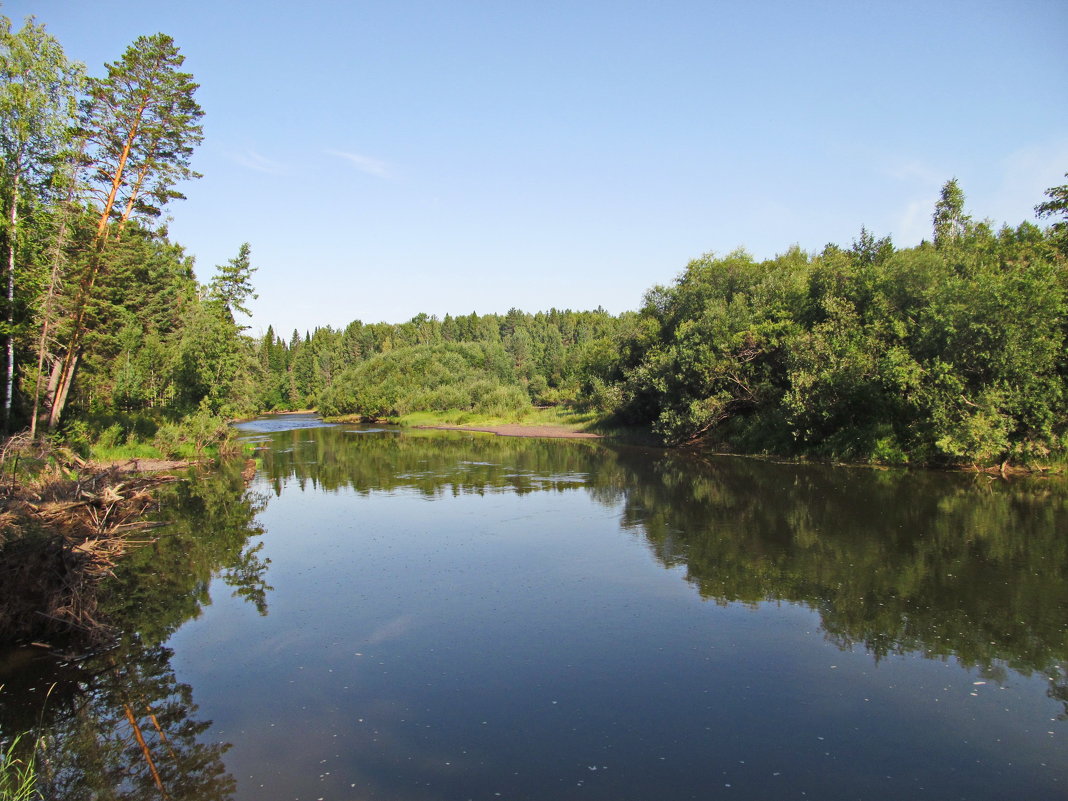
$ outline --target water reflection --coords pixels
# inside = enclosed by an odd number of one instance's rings
[[[844,648],[863,645],[877,660],[891,653],[917,652],[932,658],[953,657],[998,679],[1008,667],[1026,676],[1036,671],[1051,679],[1050,695],[1068,702],[1064,665],[1068,655],[1068,516],[1068,496],[1064,482],[1035,479],[1009,483],[982,476],[910,473],[769,464],[739,459],[702,460],[675,456],[642,466],[645,475],[627,488],[626,524],[640,528],[664,565],[684,565],[687,577],[704,597],[720,603],[777,600],[803,603],[818,611],[827,636]]]
[[[667,750],[689,765],[659,778],[644,773],[642,792],[667,797],[710,789],[700,737],[714,737],[718,751],[756,762],[745,750],[773,738],[752,710],[776,707],[774,682],[753,691],[732,666],[728,643],[690,639],[685,619],[662,620],[665,636],[653,649],[636,623],[638,610],[610,618],[629,588],[596,595],[603,634],[586,634],[577,590],[539,582],[554,562],[535,543],[552,531],[510,528],[526,559],[505,562],[502,574],[470,578],[459,534],[428,538],[391,529],[391,558],[329,521],[359,515],[360,527],[413,506],[351,506],[346,496],[390,501],[404,495],[432,521],[444,505],[422,501],[457,498],[478,501],[457,527],[516,497],[555,503],[587,495],[605,514],[614,535],[620,526],[648,549],[660,565],[695,588],[680,594],[725,606],[801,605],[818,614],[823,637],[841,649],[864,649],[877,663],[895,655],[916,655],[975,668],[994,683],[1018,676],[1042,675],[1063,716],[1068,715],[1068,540],[1068,494],[1064,480],[998,481],[966,475],[892,472],[791,465],[619,447],[589,441],[527,440],[467,434],[344,427],[281,430],[249,426],[260,469],[252,490],[246,488],[237,465],[179,487],[165,514],[176,523],[121,566],[101,606],[126,633],[116,649],[88,660],[0,666],[0,728],[7,732],[35,728],[48,734],[48,798],[226,799],[238,793],[231,762],[243,743],[218,742],[194,702],[194,689],[176,678],[171,647],[181,626],[201,616],[222,587],[264,615],[262,632],[242,640],[254,653],[209,652],[235,676],[294,694],[288,726],[340,754],[332,739],[352,738],[352,772],[384,797],[460,798],[511,780],[501,748],[517,766],[565,761],[553,742],[586,728],[590,739],[575,744],[619,759],[648,757],[644,724],[663,707],[678,708],[680,719],[655,721]],[[300,537],[278,530],[273,553],[299,552],[300,560],[272,577],[256,517],[273,503],[287,508]],[[482,785],[452,771],[449,747],[475,742],[484,758]],[[795,743],[775,758],[797,771],[812,770],[830,789],[835,776]],[[528,797],[565,798],[556,775],[524,773]],[[597,551],[577,553],[586,578],[613,573],[619,557]],[[731,688],[704,717],[683,718],[716,681]],[[308,578],[323,553],[310,552],[315,542],[333,548],[329,558],[355,562]],[[451,783],[452,794],[410,790],[413,775]],[[301,598],[283,612],[268,580]],[[413,767],[410,753],[430,742],[441,752]],[[565,705],[580,710],[563,735],[555,719]],[[407,578],[374,569],[425,564]],[[242,694],[240,725],[260,725]],[[483,728],[492,717],[517,724],[493,731]],[[767,649],[744,669],[764,672]],[[656,593],[634,593],[635,605],[657,601]],[[461,574],[472,605],[452,588]],[[725,720],[743,730],[707,733]],[[640,786],[621,774],[616,792]],[[300,748],[278,729],[286,754]],[[618,651],[603,663],[589,661],[611,647]],[[560,631],[557,616],[574,620],[574,630]],[[431,742],[430,726],[454,728]],[[289,775],[288,798],[304,792]],[[449,684],[455,676],[469,677],[472,687]],[[217,620],[217,639],[234,631]],[[634,696],[645,692],[653,699],[647,709]],[[475,561],[469,570],[483,572],[492,563]],[[773,797],[770,783],[752,797]],[[855,722],[839,710],[828,718]],[[544,702],[531,713],[529,696]],[[286,617],[304,628],[285,629]],[[530,737],[510,739],[521,727]]]
[[[587,441],[534,440],[435,432],[362,434],[364,429],[335,429],[310,438],[302,430],[275,434],[262,455],[263,475],[276,495],[288,484],[331,491],[349,487],[359,493],[408,490],[427,497],[495,492],[526,493],[583,489],[607,509],[622,507],[621,526],[641,534],[664,567],[680,567],[702,597],[717,603],[800,602],[819,612],[826,636],[844,648],[864,646],[877,660],[894,653],[917,652],[933,658],[955,658],[998,679],[1006,669],[1049,677],[1051,695],[1068,705],[1068,537],[1068,487],[1063,479],[1030,478],[1007,481],[968,474],[890,471],[789,464],[633,448],[614,448]]]
[[[32,731],[44,736],[44,748],[38,757],[40,791],[49,799],[166,799],[196,801],[230,798],[236,785],[222,759],[230,744],[211,741],[209,721],[198,718],[192,687],[178,681],[171,663],[173,652],[163,644],[185,622],[199,615],[210,599],[208,588],[214,576],[222,576],[235,594],[254,604],[261,614],[267,614],[267,562],[258,556],[262,545],[249,540],[262,532],[254,521],[266,498],[245,488],[240,465],[230,465],[213,475],[196,477],[176,485],[164,503],[164,518],[171,521],[157,540],[138,549],[119,566],[103,592],[100,611],[122,634],[108,651],[80,658],[76,652],[58,658],[42,648],[12,650],[0,656],[0,732]]]

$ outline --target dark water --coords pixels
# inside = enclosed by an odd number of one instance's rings
[[[245,425],[244,435],[260,444],[261,470],[247,489],[235,467],[181,487],[165,515],[175,522],[157,542],[138,550],[108,588],[107,608],[129,633],[115,649],[87,660],[62,662],[35,648],[12,653],[0,667],[0,725],[5,733],[38,726],[48,737],[49,790],[55,798],[290,799],[1062,799],[1068,797],[1068,497],[1064,481],[1013,481],[929,473],[908,474],[689,456],[576,441],[521,440],[445,432],[407,433],[346,427],[311,427],[301,418]]]

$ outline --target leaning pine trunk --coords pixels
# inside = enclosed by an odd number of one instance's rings
[[[139,131],[141,119],[146,107],[143,103],[136,111],[111,181],[111,186],[97,223],[94,250],[85,275],[80,285],[75,305],[76,311],[72,333],[60,365],[59,379],[54,394],[50,394],[51,400],[48,422],[49,431],[55,429],[62,415],[80,356],[82,338],[85,328],[85,316],[97,278],[103,264],[103,251],[110,232],[109,221],[119,190],[122,184],[128,161]]]
[[[54,429],[58,424],[65,406],[77,364],[80,358],[80,353],[76,352],[68,353],[66,358],[58,363],[58,371],[54,376],[55,386],[52,396],[52,403],[49,414],[48,426],[50,430]]]

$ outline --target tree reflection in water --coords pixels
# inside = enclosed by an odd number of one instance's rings
[[[1003,480],[981,475],[786,464],[750,459],[602,445],[587,441],[535,440],[435,432],[371,433],[339,429],[277,433],[263,458],[265,475],[276,494],[287,481],[331,491],[347,486],[361,493],[406,489],[429,496],[500,491],[523,493],[583,488],[608,509],[622,508],[621,527],[641,533],[665,568],[681,567],[703,598],[720,604],[780,601],[805,604],[819,613],[826,636],[844,649],[862,645],[878,660],[890,654],[912,652],[936,659],[955,658],[997,680],[1006,670],[1048,676],[1051,696],[1068,705],[1068,537],[1068,484],[1063,477]]]
[[[156,542],[137,551],[111,581],[102,607],[126,634],[114,650],[78,663],[48,663],[35,671],[0,671],[3,731],[34,729],[45,734],[46,795],[59,799],[227,799],[236,788],[222,760],[230,745],[210,741],[210,721],[199,721],[191,687],[177,681],[165,643],[183,623],[198,616],[216,576],[266,615],[270,587],[255,515],[284,487],[367,493],[406,491],[426,496],[583,491],[619,517],[621,528],[639,534],[664,568],[679,569],[702,597],[716,604],[798,603],[818,612],[825,637],[842,648],[864,647],[876,659],[907,652],[960,663],[1001,681],[1011,672],[1046,676],[1050,695],[1068,710],[1068,538],[1068,490],[1063,479],[1003,481],[969,475],[880,471],[787,464],[612,446],[586,441],[527,440],[433,432],[374,432],[350,427],[280,432],[265,438],[257,493],[244,487],[238,464],[181,485],[164,515],[175,522]],[[42,690],[56,684],[45,704]]]
[[[222,759],[230,744],[213,742],[207,736],[212,722],[198,719],[191,686],[178,681],[171,665],[172,651],[163,644],[178,627],[211,601],[207,591],[213,576],[221,575],[237,595],[253,603],[262,615],[267,613],[266,561],[259,556],[261,545],[249,541],[261,532],[254,520],[267,498],[246,488],[238,465],[228,465],[211,475],[199,475],[174,487],[173,496],[165,499],[163,517],[171,522],[156,541],[133,552],[103,589],[101,609],[122,634],[110,650],[84,658],[36,659],[36,666],[6,664],[0,684],[7,684],[0,698],[0,730],[33,731],[44,738],[38,757],[39,789],[49,799],[162,799],[205,801],[230,798],[236,786]],[[9,662],[26,662],[26,650],[9,655]]]

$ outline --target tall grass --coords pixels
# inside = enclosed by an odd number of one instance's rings
[[[21,753],[26,750],[25,734],[15,735],[7,744],[0,744],[0,801],[39,801],[44,798],[37,787],[36,757],[39,741],[32,742],[28,756]]]

